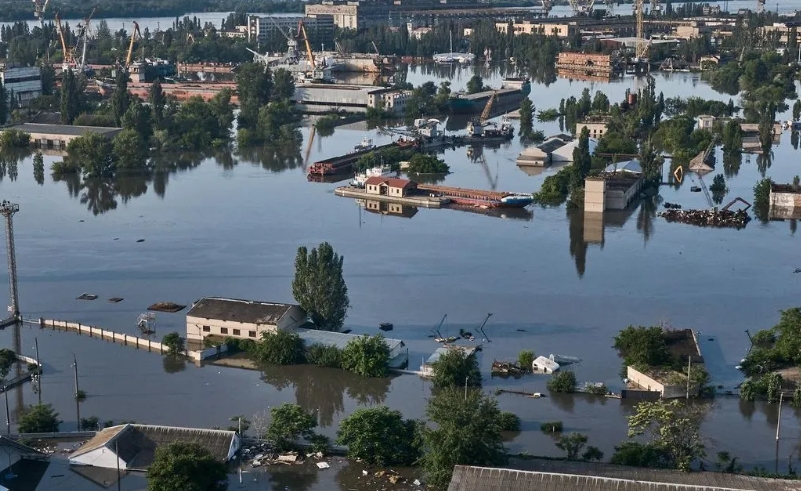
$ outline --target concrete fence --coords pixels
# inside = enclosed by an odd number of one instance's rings
[[[110,341],[139,349],[145,349],[150,352],[157,352],[162,354],[169,350],[159,342],[151,340],[103,329],[104,328],[63,321],[39,318],[39,326],[42,328],[50,328],[56,330],[68,330],[77,332],[78,334]]]

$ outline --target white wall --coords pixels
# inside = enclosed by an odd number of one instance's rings
[[[117,469],[117,460],[119,460],[119,468],[123,470],[127,469],[127,463],[121,459],[117,459],[116,455],[114,451],[104,446],[81,455],[70,459],[70,464],[77,465],[89,465],[97,467]]]

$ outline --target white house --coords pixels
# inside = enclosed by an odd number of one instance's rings
[[[539,356],[534,360],[532,364],[532,368],[535,372],[552,373],[558,371],[561,366],[553,360],[550,359],[543,356]]]
[[[186,315],[187,329],[187,339],[200,340],[210,335],[248,339],[261,339],[263,332],[275,332],[279,329],[285,330],[301,326],[306,322],[307,314],[298,305],[213,297],[204,297],[193,305]]]
[[[177,442],[195,443],[207,449],[214,458],[222,462],[228,462],[235,456],[241,445],[239,436],[235,431],[215,430],[134,424],[125,424],[103,429],[69,456],[70,464],[91,466],[116,469],[118,465],[120,470],[145,470],[152,464],[157,447]]]

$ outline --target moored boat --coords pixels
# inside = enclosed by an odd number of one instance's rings
[[[521,208],[530,205],[533,201],[533,196],[529,194],[511,194],[501,198],[501,206],[506,207],[517,207]]]
[[[391,166],[387,165],[383,165],[370,168],[363,172],[357,173],[351,181],[351,185],[358,187],[364,187],[365,182],[371,177],[380,177],[392,175],[393,173]]]

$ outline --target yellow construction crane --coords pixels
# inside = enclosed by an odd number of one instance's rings
[[[126,71],[129,70],[130,65],[132,60],[133,48],[137,34],[141,40],[141,34],[138,23],[134,21],[133,23],[134,27],[131,37],[127,53],[125,67],[124,67]]]
[[[497,91],[494,91],[490,97],[481,114],[480,121],[483,125],[490,117],[491,110],[496,99]]]
[[[648,44],[645,39],[644,26],[644,6],[645,0],[635,0],[636,20],[636,43],[635,54],[638,59],[644,59],[648,50]]]
[[[311,69],[315,70],[316,66],[314,57],[305,26],[301,19],[298,24],[299,33],[302,34],[304,40],[308,58],[311,65]]]
[[[60,41],[62,48],[63,57],[63,61],[62,70],[69,70],[72,64],[74,64],[73,52],[71,48],[67,45],[64,34],[60,19],[58,12],[54,15],[56,28]]]

